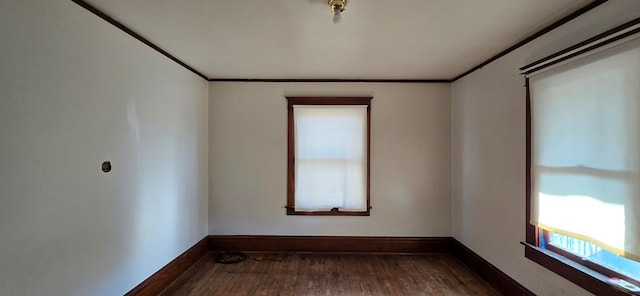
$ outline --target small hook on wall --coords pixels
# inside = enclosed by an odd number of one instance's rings
[[[112,167],[111,166],[111,162],[109,161],[105,161],[102,163],[102,167],[101,167],[103,172],[107,173],[111,171]]]

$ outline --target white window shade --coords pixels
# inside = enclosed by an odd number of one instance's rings
[[[636,260],[640,258],[640,41],[636,39],[606,50],[590,55],[530,77],[532,128],[532,163],[531,167],[532,185],[532,224],[551,231],[592,242],[617,254]]]
[[[367,106],[322,106],[294,105],[295,151],[295,209],[306,211],[322,211],[338,208],[342,211],[367,211],[366,187],[367,167]]]

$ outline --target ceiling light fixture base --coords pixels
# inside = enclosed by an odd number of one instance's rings
[[[329,0],[328,3],[332,12],[334,13],[333,22],[334,23],[340,23],[342,19],[341,14],[345,9],[347,4],[347,0]]]

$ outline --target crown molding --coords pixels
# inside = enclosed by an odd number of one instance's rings
[[[212,78],[208,77],[194,68],[169,53],[141,35],[121,23],[97,8],[83,0],[70,0],[99,17],[168,58],[207,81],[214,82],[282,82],[337,83],[355,82],[370,83],[452,83],[466,76],[521,47],[589,11],[607,2],[609,0],[596,0],[590,3],[570,14],[502,51],[490,58],[453,78],[423,79],[297,79],[293,78],[283,79],[247,78]]]
[[[277,82],[281,83],[292,82],[326,83],[344,83],[348,82],[365,83],[450,83],[453,81],[450,79],[278,79],[246,78],[210,78],[209,81],[212,82]]]
[[[209,80],[206,76],[194,68],[177,58],[155,44],[136,32],[121,23],[105,13],[94,6],[82,0],[70,0],[73,2],[84,8],[88,11],[101,18],[127,34],[143,43],[173,61],[190,71],[204,79]]]
[[[454,82],[468,75],[502,57],[510,53],[536,39],[574,19],[587,12],[607,2],[609,0],[596,0],[557,21],[552,24],[529,36],[508,48],[502,51],[483,62],[461,74],[451,79]]]

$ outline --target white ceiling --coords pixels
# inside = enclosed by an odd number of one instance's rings
[[[462,73],[566,15],[588,4],[590,0],[350,0],[341,24],[333,24],[327,0],[92,0],[86,1],[210,78],[267,79],[450,79]]]

